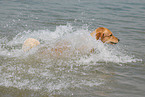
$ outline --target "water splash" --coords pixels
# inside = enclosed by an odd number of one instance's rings
[[[95,66],[98,66],[102,64],[99,62],[105,62],[103,63],[110,62],[120,64],[120,63],[124,63],[142,61],[141,59],[138,59],[133,56],[128,54],[127,52],[123,52],[123,47],[122,47],[118,45],[112,46],[107,44],[103,44],[101,41],[97,41],[90,36],[90,31],[84,27],[80,28],[76,28],[70,25],[65,25],[67,26],[58,26],[55,31],[46,30],[32,31],[28,31],[17,34],[13,39],[9,41],[6,37],[1,39],[0,40],[0,55],[1,59],[0,72],[1,72],[0,83],[1,86],[12,87],[16,87],[20,89],[43,90],[50,92],[48,93],[53,93],[57,91],[61,92],[62,91],[68,88],[81,88],[86,86],[91,87],[96,86],[94,87],[99,86],[105,83],[106,78],[100,74],[97,75],[90,72],[92,69],[89,68],[98,68]],[[68,42],[72,49],[69,52],[70,56],[56,58],[56,57],[42,58],[43,55],[39,55],[37,52],[39,51],[41,47],[45,46],[46,47],[55,47],[56,43],[61,41],[61,40],[65,41],[64,40]],[[40,41],[41,42],[41,46],[33,49],[26,53],[22,51],[21,47],[25,39],[30,38],[30,37],[34,38]],[[90,53],[90,50],[94,47],[95,51],[94,53]],[[82,52],[80,52],[75,48],[81,48]],[[104,71],[98,70],[94,69],[93,71],[102,72]]]
[[[92,54],[88,57],[81,57],[80,60],[81,61],[85,60],[85,62],[91,62],[93,61],[98,62],[96,61],[112,62],[119,63],[119,62],[123,63],[139,61],[139,60],[133,57],[123,53],[120,50],[119,52],[116,46],[113,47],[109,45],[104,44],[98,41],[97,41],[91,37],[90,37],[89,33],[90,33],[88,30],[83,27],[79,29],[76,28],[68,24],[69,25],[63,26],[58,26],[55,31],[46,30],[32,31],[28,31],[21,33],[17,34],[11,41],[9,41],[5,38],[0,39],[1,44],[0,47],[0,54],[1,56],[10,57],[18,57],[23,55],[24,54],[21,48],[22,45],[25,40],[30,37],[34,38],[38,40],[44,45],[48,45],[54,46],[55,43],[61,40],[64,40],[69,42],[73,48],[83,48],[83,50],[89,52],[88,50],[92,49],[90,48],[95,48],[96,53]]]

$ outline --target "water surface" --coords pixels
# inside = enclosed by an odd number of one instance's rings
[[[145,83],[145,18],[144,14],[145,10],[145,1],[141,0],[109,0],[105,1],[87,0],[78,0],[74,1],[62,0],[27,0],[23,1],[19,0],[1,0],[0,3],[0,97],[39,97],[52,96],[59,97],[101,97],[144,97]],[[76,51],[65,57],[50,57],[39,55],[38,52],[41,47],[38,47],[26,53],[21,50],[22,45],[25,40],[31,37],[41,41],[41,46],[50,47],[54,47],[56,43],[62,40],[68,41],[73,51],[79,47],[85,47],[85,53],[83,53]],[[114,35],[121,40],[117,45],[108,45],[94,39],[90,36],[90,33],[100,26],[106,27],[112,31]],[[95,53],[88,53],[91,48],[95,48]]]

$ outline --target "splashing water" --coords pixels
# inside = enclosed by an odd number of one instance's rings
[[[89,35],[89,31],[85,29],[83,29],[83,27],[80,29],[76,29],[71,26],[72,25],[67,25],[65,26],[58,26],[55,31],[44,30],[36,31],[32,31],[34,32],[29,31],[17,34],[16,37],[12,38],[14,39],[10,41],[8,41],[6,37],[1,39],[0,40],[1,45],[0,46],[0,50],[1,50],[0,54],[1,56],[10,57],[18,57],[23,56],[21,55],[25,53],[21,50],[21,47],[23,43],[26,39],[31,37],[36,39],[40,41],[42,44],[43,45],[53,45],[57,43],[57,42],[65,39],[65,41],[69,42],[73,48],[77,48],[84,47],[84,48],[87,52],[92,48],[94,48],[96,52],[85,58],[85,60],[89,62],[92,61],[99,62],[97,61],[108,62],[112,62],[117,63],[122,62],[120,63],[135,62],[139,60],[137,59],[132,56],[130,56],[121,52],[118,48],[122,48],[121,47],[115,46],[111,46],[103,43],[94,39]],[[80,57],[82,61],[84,58],[82,57]],[[34,48],[33,50],[35,50]]]
[[[46,30],[32,31],[28,31],[21,33],[17,34],[13,39],[9,41],[6,37],[0,39],[0,54],[1,60],[0,71],[1,75],[0,80],[0,85],[3,86],[10,87],[8,86],[15,87],[21,89],[44,90],[49,92],[50,93],[55,94],[56,91],[62,92],[62,91],[71,87],[72,88],[82,88],[86,86],[92,87],[93,86],[97,86],[101,85],[105,83],[105,78],[100,75],[95,75],[90,72],[91,68],[95,68],[98,72],[104,72],[95,67],[101,65],[100,62],[106,62],[104,63],[110,62],[119,64],[120,63],[124,63],[142,61],[141,59],[138,59],[133,56],[129,55],[122,50],[120,49],[124,49],[118,45],[112,46],[107,44],[103,44],[101,41],[97,41],[90,36],[90,31],[87,29],[83,27],[79,29],[74,27],[70,25],[65,25],[67,26],[58,26],[55,31]],[[44,58],[37,53],[40,48],[41,47],[45,46],[46,47],[54,47],[56,43],[62,41],[60,40],[64,40],[68,42],[70,47],[72,48],[71,51],[68,51],[70,55],[74,54],[73,56],[69,56],[61,58]],[[34,48],[25,54],[22,50],[21,47],[25,39],[30,38],[30,37],[34,38],[40,41],[42,46]],[[82,50],[83,54],[80,54],[76,48],[82,48],[80,47],[84,48]],[[95,51],[94,53],[90,53],[90,50],[94,47]]]

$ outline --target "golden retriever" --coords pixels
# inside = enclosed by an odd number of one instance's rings
[[[95,31],[94,30],[91,34],[91,36],[95,38],[97,39],[95,40],[100,40],[104,43],[112,44],[113,45],[118,43],[119,41],[119,39],[113,35],[111,31],[109,29],[102,27],[97,28]],[[64,41],[57,43],[55,48],[53,48],[49,49],[49,51],[47,50],[45,50],[41,53],[45,54],[47,54],[45,53],[49,54],[51,55],[52,53],[51,54],[50,52],[52,52],[54,53],[53,54],[54,54],[58,55],[62,54],[62,53],[70,48],[71,47],[66,45],[68,45],[68,42]],[[39,41],[33,38],[29,38],[25,40],[23,46],[22,45],[22,50],[26,52],[27,51],[39,45],[40,43]],[[85,49],[85,47],[80,47],[82,48],[78,48],[80,49],[78,50]],[[91,52],[94,52],[94,49],[92,48]],[[49,53],[47,53],[48,52],[49,52]]]
[[[109,29],[102,27],[97,28],[95,31],[94,30],[91,34],[91,36],[96,38],[96,40],[99,40],[100,39],[103,43],[116,44],[119,42],[119,39],[113,35],[111,31]]]

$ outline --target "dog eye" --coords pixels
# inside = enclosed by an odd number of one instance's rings
[[[113,34],[109,35],[112,36],[112,35]]]

